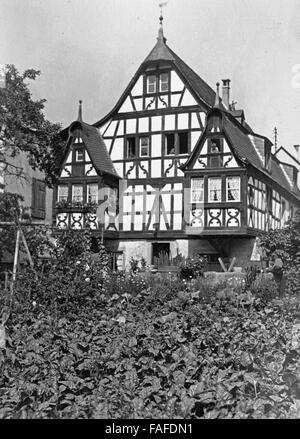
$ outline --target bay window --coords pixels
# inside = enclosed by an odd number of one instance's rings
[[[192,178],[191,181],[191,202],[194,203],[199,203],[204,201],[204,179],[202,178]]]
[[[79,203],[83,202],[83,185],[81,184],[75,184],[73,185],[72,186],[72,202]]]
[[[58,188],[58,197],[57,201],[59,202],[68,201],[68,185],[59,185]]]
[[[240,202],[240,177],[236,176],[231,176],[233,177],[227,177],[226,180],[226,201]]]
[[[221,202],[222,200],[222,179],[218,177],[213,177],[208,179],[208,202]]]
[[[87,202],[90,203],[98,203],[98,185],[97,183],[87,184]]]

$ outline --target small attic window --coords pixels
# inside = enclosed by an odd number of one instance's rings
[[[151,75],[147,76],[147,93],[151,93],[151,94],[156,92],[156,76],[154,75]]]
[[[76,152],[75,156],[76,158],[75,157],[76,162],[79,162],[84,161],[84,151],[81,147],[81,149],[77,149]]]
[[[167,73],[163,73],[161,74],[160,75],[160,92],[164,92],[169,91],[169,74]]]

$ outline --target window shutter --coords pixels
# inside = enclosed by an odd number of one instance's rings
[[[31,212],[33,217],[36,217],[37,215],[37,180],[36,178],[32,178],[32,199],[31,208],[32,212]]]
[[[39,218],[44,219],[45,219],[46,195],[46,191],[45,182],[43,181],[38,181],[38,190],[39,194],[38,199],[38,204]]]
[[[32,216],[39,219],[45,219],[46,191],[45,182],[41,180],[36,180],[38,179],[34,178],[32,180]]]

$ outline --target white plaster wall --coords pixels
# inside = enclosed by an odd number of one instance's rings
[[[43,173],[38,170],[33,170],[30,166],[26,154],[21,151],[18,155],[13,158],[9,157],[7,161],[11,164],[19,168],[22,168],[22,177],[18,177],[11,175],[6,174],[4,178],[5,192],[16,193],[23,196],[24,200],[23,205],[26,207],[31,207],[32,201],[32,178],[35,178],[43,180],[45,177]],[[35,222],[40,222],[48,224],[52,224],[52,210],[53,190],[46,187],[46,207],[46,215],[45,220],[41,220],[35,219]]]

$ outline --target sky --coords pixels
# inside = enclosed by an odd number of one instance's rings
[[[51,122],[59,122],[64,126],[69,125],[77,116],[79,99],[83,99],[83,117],[86,123],[95,123],[111,110],[138,68],[155,44],[158,30],[158,19],[160,12],[157,0],[0,0],[0,64],[14,64],[20,72],[28,68],[41,69],[41,76],[30,85],[34,99],[47,98],[45,114]],[[164,10],[164,31],[168,46],[215,89],[215,83],[225,78],[232,79],[231,98],[238,103],[236,108],[244,108],[246,120],[256,132],[273,139],[274,126],[278,128],[278,145],[283,145],[290,150],[293,144],[300,144],[300,1],[296,0],[169,0]]]

